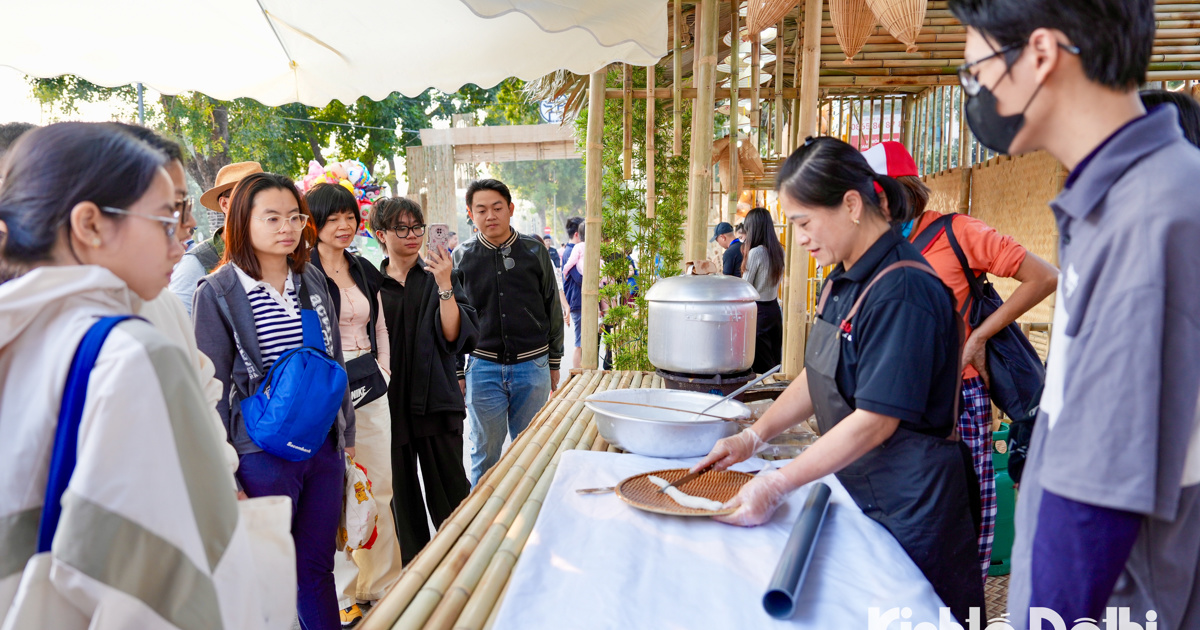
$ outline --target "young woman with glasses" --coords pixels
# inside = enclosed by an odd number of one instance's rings
[[[61,511],[48,551],[35,555],[66,379],[79,342],[100,317],[130,315],[165,290],[174,263],[181,255],[167,156],[115,125],[70,122],[29,130],[0,163],[0,256],[21,274],[0,285],[0,429],[6,437],[0,449],[0,521],[13,535],[0,537],[0,557],[11,570],[0,572],[0,626],[61,627],[65,615],[81,628],[188,626],[202,620],[207,626],[262,628],[265,591],[281,584],[292,599],[295,591],[284,580],[259,572],[261,556],[250,539],[251,520],[242,517],[203,403],[203,396],[186,355],[160,331],[145,322],[131,319],[118,324],[105,339],[86,386],[72,472],[60,502]],[[43,623],[24,623],[38,612],[53,615]]]
[[[392,466],[395,520],[403,561],[407,564],[431,538],[426,516],[438,528],[471,490],[463,466],[463,422],[466,414],[464,398],[457,382],[455,357],[474,351],[478,336],[478,314],[467,302],[463,294],[461,272],[454,269],[448,252],[431,251],[427,260],[420,257],[426,227],[420,206],[406,198],[383,198],[372,206],[370,225],[389,255],[380,266],[385,276],[381,294],[391,345],[392,377],[388,393],[392,418]]]
[[[340,363],[342,359],[341,337],[336,328],[335,312],[323,272],[308,262],[314,235],[305,229],[311,219],[305,202],[289,178],[271,173],[255,173],[241,180],[235,187],[225,228],[226,247],[222,266],[201,281],[195,295],[193,316],[199,349],[211,358],[225,390],[218,407],[230,441],[241,457],[237,479],[247,496],[283,495],[293,502],[292,533],[296,550],[299,618],[304,630],[341,628],[333,570],[338,525],[343,506],[344,453],[354,456],[355,416],[348,389],[325,442],[304,461],[291,461],[262,450],[249,434],[242,414],[241,401],[257,392],[259,385],[278,358],[303,344],[301,309],[311,309],[317,313],[327,352]]]

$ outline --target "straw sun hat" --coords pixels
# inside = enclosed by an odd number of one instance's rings
[[[264,172],[261,165],[254,161],[227,164],[218,171],[214,187],[204,192],[200,199],[201,205],[211,210],[219,212],[221,211],[218,199],[222,194],[233,189],[239,181],[252,174]]]

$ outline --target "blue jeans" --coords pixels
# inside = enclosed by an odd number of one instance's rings
[[[499,364],[471,356],[466,373],[466,402],[469,422],[470,454],[471,461],[470,480],[472,487],[500,458],[504,443],[506,430],[513,439],[528,426],[535,415],[547,402],[551,387],[547,356],[512,365]]]
[[[247,495],[251,497],[278,495],[290,497],[293,507],[292,533],[296,550],[298,591],[297,596],[299,621],[303,630],[339,630],[341,626],[333,572],[337,532],[342,509],[344,486],[345,461],[331,435],[311,458],[298,462],[291,462],[265,452],[258,452],[241,455],[237,475]]]
[[[570,312],[572,320],[574,333],[574,340],[575,344],[574,347],[581,347],[581,310],[572,310]]]

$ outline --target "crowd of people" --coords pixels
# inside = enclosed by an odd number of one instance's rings
[[[69,123],[0,127],[0,431],[0,621],[6,627],[288,627],[295,618],[308,630],[355,626],[473,488],[558,387],[566,327],[574,328],[575,367],[580,364],[585,222],[572,218],[561,254],[549,238],[517,232],[509,187],[493,178],[472,182],[464,195],[475,236],[430,249],[424,209],[406,197],[383,197],[364,210],[347,188],[324,183],[302,193],[293,180],[248,161],[223,167],[199,204],[224,216],[223,226],[199,244],[180,145],[136,124]],[[1053,207],[1061,238],[1056,267],[974,217],[928,211],[929,192],[903,144],[887,141],[861,153],[838,138],[809,138],[785,161],[776,188],[798,245],[831,271],[819,294],[802,373],[752,427],[718,443],[696,469],[746,461],[787,428],[814,416],[823,437],[792,462],[743,485],[720,521],[745,526],[765,523],[792,490],[833,473],[861,509],[894,536],[960,622],[982,607],[997,510],[991,455],[992,400],[1001,390],[993,342],[1022,315],[1057,291],[1045,390],[1028,411],[1034,429],[1020,488],[1009,624],[1025,628],[1035,606],[1071,619],[1105,617],[1105,606],[1125,607],[1160,627],[1188,628],[1200,622],[1200,432],[1197,427],[1200,357],[1200,189],[1200,106],[1187,94],[1141,91],[1155,28],[1152,2],[1020,0],[1011,11],[987,0],[953,0],[950,6],[968,30],[962,81],[968,123],[981,144],[1004,154],[1045,149],[1071,171]],[[762,373],[782,360],[784,250],[770,211],[755,207],[741,225],[717,224],[724,274],[744,278],[759,294],[754,370]],[[371,539],[352,543],[345,515],[366,489],[350,486],[363,469],[379,513]],[[978,284],[989,274],[1018,281],[1008,299],[981,313]],[[378,267],[351,251],[364,223],[387,254]]]

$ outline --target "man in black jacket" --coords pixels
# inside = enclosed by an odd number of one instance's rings
[[[462,272],[467,300],[479,314],[480,339],[466,367],[466,401],[470,426],[472,485],[499,460],[506,432],[513,438],[526,428],[556,386],[563,347],[563,324],[555,273],[548,252],[537,236],[521,235],[510,226],[514,208],[508,187],[496,179],[473,181],[466,192],[467,210],[478,231],[475,237],[459,245],[453,252],[455,268]]]

